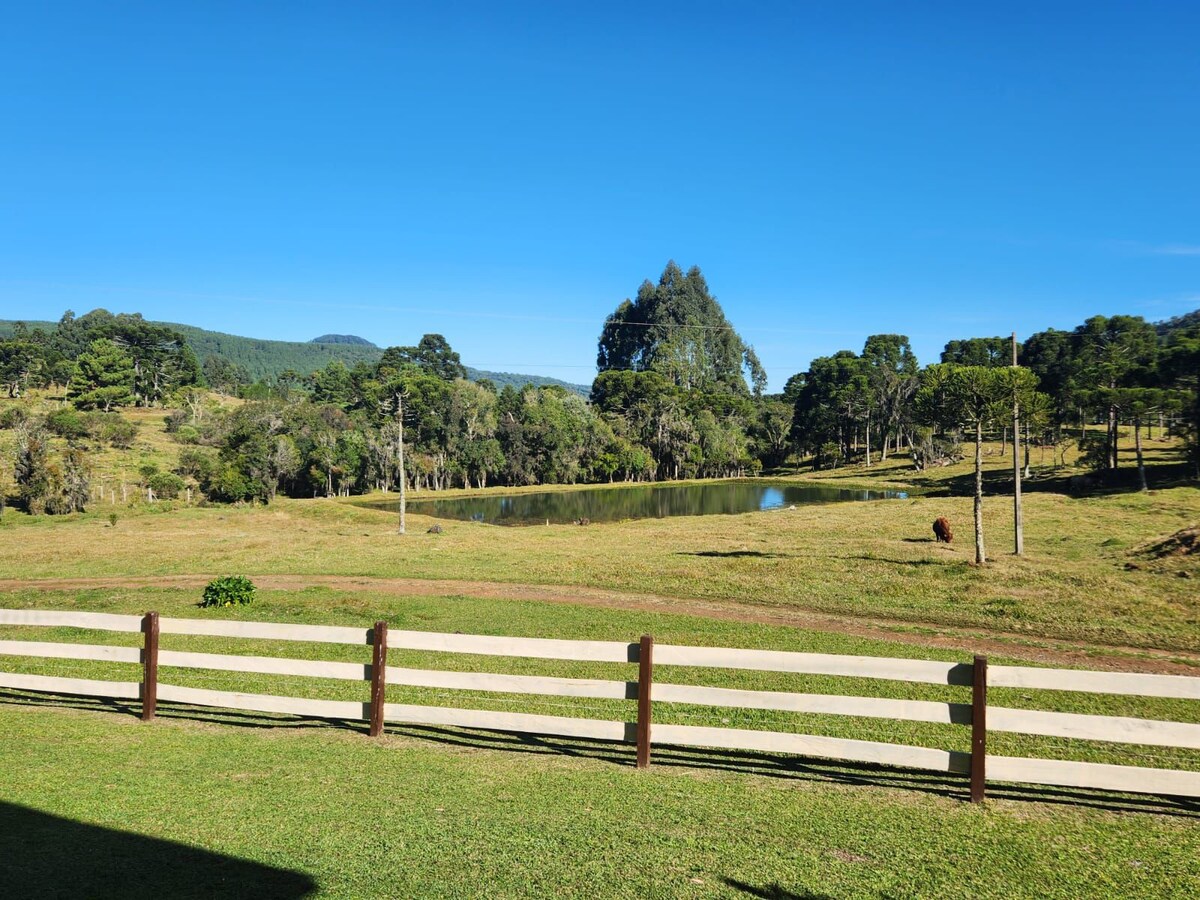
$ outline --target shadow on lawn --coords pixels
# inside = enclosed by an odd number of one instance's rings
[[[25,898],[79,897],[160,900],[164,898],[221,898],[248,897],[288,900],[310,896],[318,885],[307,875],[139,834],[75,821],[21,806],[0,802],[0,883],[6,896]]]
[[[1138,492],[1140,488],[1136,466],[1124,459],[1119,469],[1089,472],[1069,471],[1039,473],[1034,477],[1022,480],[1023,493],[1058,493],[1077,498]],[[1189,464],[1183,459],[1167,463],[1160,463],[1146,467],[1150,490],[1186,486],[1197,486]],[[923,495],[935,498],[951,496],[973,496],[975,474],[971,471],[926,484],[927,492]],[[1011,495],[1013,486],[1012,473],[1008,470],[988,470],[983,473],[984,495]]]
[[[712,550],[708,551],[680,551],[674,555],[713,558],[767,558],[771,559],[784,558],[795,558],[794,554],[748,550],[719,551]]]
[[[753,751],[657,746],[653,747],[653,767],[736,773],[798,781],[889,788],[966,801],[970,797],[966,775],[950,775],[871,764],[817,759]],[[620,766],[632,766],[635,760],[635,726],[627,725],[626,744],[507,732],[474,730],[436,726],[386,724],[384,733],[461,748],[588,759]],[[1200,820],[1200,801],[1191,798],[1113,793],[1083,788],[988,783],[988,799],[1044,803],[1117,812],[1142,812]],[[254,729],[329,730],[367,734],[367,723],[194,707],[159,703],[158,717]],[[140,715],[137,701],[116,701],[91,698],[46,695],[0,690],[0,703],[96,711],[113,711],[136,717]]]
[[[762,886],[756,886],[730,878],[725,878],[724,881],[727,886],[747,895],[765,900],[834,900],[830,895],[804,891],[799,893],[785,888],[777,884]]]
[[[748,774],[799,781],[893,788],[966,801],[970,797],[967,777],[859,763],[824,760],[750,751],[654,746],[651,766]],[[475,731],[439,727],[387,725],[386,732],[465,748],[577,757],[626,766],[634,763],[635,749],[627,745],[523,734]],[[1121,795],[1084,789],[988,783],[988,798],[1056,804],[1122,812],[1144,812],[1200,820],[1200,804],[1189,799],[1143,795]]]

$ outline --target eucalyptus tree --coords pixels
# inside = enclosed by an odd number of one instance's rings
[[[760,395],[766,384],[766,375],[752,347],[742,340],[730,324],[697,266],[684,273],[674,261],[669,261],[656,285],[647,280],[641,285],[634,300],[625,299],[606,320],[599,341],[597,366],[601,373],[613,370],[656,371],[680,388],[705,390],[724,389],[747,393],[747,375],[754,392]]]

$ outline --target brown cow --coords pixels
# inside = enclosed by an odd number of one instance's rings
[[[936,542],[952,543],[953,536],[950,524],[947,518],[943,517],[939,517],[933,521],[932,527],[935,535]]]

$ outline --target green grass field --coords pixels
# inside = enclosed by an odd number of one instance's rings
[[[360,726],[166,706],[154,724],[136,721],[137,706],[0,692],[0,883],[28,889],[49,878],[53,896],[327,896],[1132,897],[1193,897],[1200,889],[1200,805],[1168,799],[995,785],[983,807],[966,804],[963,779],[749,753],[658,748],[651,771],[635,771],[632,747],[444,729],[390,727],[383,739],[368,739]],[[443,535],[424,533],[434,520],[410,515],[408,535],[396,535],[394,516],[347,501],[282,500],[268,508],[103,503],[79,517],[31,517],[9,511],[0,522],[0,606],[368,626],[378,619],[416,630],[631,641],[648,632],[660,642],[966,661],[979,650],[994,661],[1192,674],[1200,672],[1200,570],[1195,556],[1154,557],[1145,548],[1200,519],[1200,490],[1167,476],[1178,449],[1161,441],[1152,454],[1154,491],[1075,496],[1047,490],[1062,473],[1037,469],[1026,502],[1026,557],[1011,556],[1011,503],[993,491],[985,501],[989,565],[971,565],[970,498],[954,493],[971,469],[967,463],[916,475],[901,461],[822,474],[829,483],[910,486],[910,500],[831,505],[753,514],[518,529],[445,521]],[[658,704],[655,721],[777,730],[966,750],[970,731],[962,726]],[[658,679],[741,688],[965,701],[966,689],[823,677],[663,668]],[[991,753],[1200,770],[1200,752],[992,733]],[[630,720],[634,703],[391,687],[388,701]],[[1200,722],[1196,702],[994,689],[994,705]],[[164,683],[320,698],[366,700],[366,684],[164,668]],[[392,651],[390,665],[600,678],[633,678],[635,667]],[[367,662],[369,648],[166,636],[163,648]],[[0,670],[135,681],[137,666],[2,656]],[[108,479],[148,457],[166,469],[176,449],[146,412],[133,452],[106,451],[102,467]],[[207,577],[251,574],[263,587],[251,608],[207,611],[196,607]],[[0,638],[138,644],[138,635],[5,627]],[[940,514],[955,522],[955,545],[933,544],[929,523]],[[1011,460],[991,446],[987,474],[997,486]],[[59,866],[55,841],[91,863]]]

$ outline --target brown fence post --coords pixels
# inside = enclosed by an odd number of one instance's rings
[[[643,635],[640,640],[639,653],[638,701],[637,714],[637,768],[648,768],[650,764],[651,746],[652,691],[653,673],[653,636]]]
[[[987,657],[978,655],[974,657],[973,672],[972,713],[972,738],[970,760],[970,802],[982,802],[985,797],[987,734],[986,712],[987,708],[987,674],[988,664]]]
[[[372,633],[373,649],[371,671],[371,702],[369,736],[374,737],[381,735],[383,731],[386,675],[387,635],[387,622],[380,621],[375,623]]]
[[[142,621],[142,630],[144,634],[144,645],[142,657],[143,667],[143,676],[141,693],[142,709],[142,721],[150,721],[155,718],[157,701],[159,632],[159,613],[152,611],[145,614]]]

